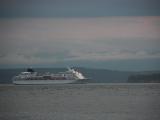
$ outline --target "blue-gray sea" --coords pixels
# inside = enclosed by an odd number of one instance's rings
[[[160,84],[156,83],[95,83],[88,83],[86,84],[74,84],[52,85],[24,85],[0,84],[0,120],[160,120]]]

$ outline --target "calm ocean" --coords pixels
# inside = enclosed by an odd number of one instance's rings
[[[78,84],[44,85],[10,85],[0,84],[0,120],[160,120],[160,84],[143,84],[145,83],[137,84],[117,83],[107,84],[90,83],[86,84]]]

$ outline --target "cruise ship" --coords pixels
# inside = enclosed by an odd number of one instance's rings
[[[64,72],[60,72],[55,74],[56,73],[51,73],[47,72],[45,73],[41,73],[35,72],[32,68],[28,68],[26,72],[22,72],[18,75],[13,77],[12,82],[13,80],[13,84],[60,84],[75,83],[80,82],[80,83],[84,81],[85,79],[86,81],[86,79],[83,74],[73,69],[69,68],[68,69],[68,70]]]

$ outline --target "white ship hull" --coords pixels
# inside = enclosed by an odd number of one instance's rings
[[[79,72],[69,68],[68,71],[64,72],[60,72],[55,74],[47,72],[48,73],[38,73],[33,71],[35,70],[31,69],[27,69],[27,72],[22,72],[16,76],[14,76],[12,80],[13,80],[13,84],[64,84],[71,83],[82,82],[83,84],[83,80],[86,79],[82,74],[82,73]]]
[[[71,83],[75,83],[79,81],[83,81],[81,80],[15,80],[14,79],[13,84],[36,84],[34,85],[39,84],[66,84],[69,83],[67,84]]]

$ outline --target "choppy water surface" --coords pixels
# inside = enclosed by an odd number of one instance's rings
[[[45,120],[43,119],[50,120],[160,120],[160,84],[67,84],[65,85],[16,85],[18,86],[12,85],[0,85],[0,120]]]

